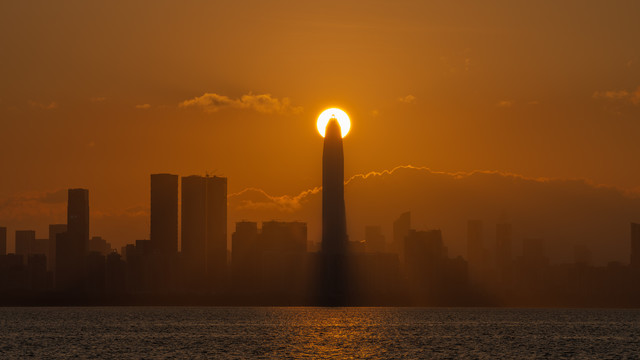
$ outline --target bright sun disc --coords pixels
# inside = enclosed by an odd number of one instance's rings
[[[341,128],[342,137],[346,136],[350,129],[350,120],[347,114],[343,111],[337,108],[331,108],[322,112],[319,116],[317,122],[317,128],[320,134],[324,137],[327,124],[331,118],[335,117],[338,121]]]

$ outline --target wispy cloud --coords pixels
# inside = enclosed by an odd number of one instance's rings
[[[498,107],[502,107],[504,108],[513,106],[514,102],[515,101],[507,100],[501,100],[495,105]]]
[[[603,99],[615,101],[623,101],[628,102],[634,105],[640,105],[640,85],[635,90],[631,91],[625,90],[617,90],[597,91],[593,93],[592,97],[595,99]]]
[[[591,96],[594,98],[599,99],[597,98],[610,99],[622,99],[627,98],[630,94],[628,91],[624,90],[611,90],[607,91],[597,91]]]
[[[148,217],[150,213],[150,207],[143,205],[136,205],[123,210],[115,211],[110,211],[92,210],[91,214],[92,218],[99,219],[111,217],[127,217],[131,218],[140,217]]]
[[[6,198],[0,201],[0,218],[7,219],[21,219],[43,215],[47,216],[53,214],[61,213],[67,200],[67,189],[60,189],[54,191],[35,193],[26,193]]]
[[[40,103],[32,100],[28,100],[30,101],[28,102],[30,106],[35,108],[47,110],[50,110],[58,108],[58,103],[54,101],[52,101],[48,103]]]
[[[319,193],[323,189],[319,186],[314,188],[303,191],[297,195],[291,196],[292,195],[274,196],[270,195],[262,189],[256,188],[247,188],[239,192],[227,195],[229,199],[238,198],[240,205],[235,209],[242,210],[261,210],[266,209],[284,212],[292,212],[300,209],[303,203],[308,196]],[[255,195],[259,195],[259,198],[253,197],[250,195]]]
[[[240,98],[234,99],[227,96],[214,93],[206,93],[201,96],[181,102],[178,106],[183,108],[190,107],[197,107],[208,113],[212,113],[226,108],[247,109],[263,113],[294,114],[302,113],[303,108],[298,106],[293,106],[289,98],[285,98],[279,99],[274,97],[270,94],[257,94],[249,93],[241,96]]]
[[[93,97],[89,99],[92,103],[101,103],[107,100],[107,98],[105,97]]]
[[[141,104],[135,105],[135,108],[138,109],[146,110],[151,108],[151,106],[152,105],[144,103],[146,104]]]
[[[278,211],[284,213],[290,213],[295,212],[301,209],[305,203],[309,202],[311,197],[321,192],[323,187],[319,186],[301,192],[296,195],[292,195],[272,196],[265,191],[259,188],[247,188],[236,193],[229,194],[228,199],[238,205],[233,208],[236,210],[261,210]],[[353,182],[364,180],[377,177],[388,176],[400,171],[413,171],[422,172],[434,175],[440,175],[449,177],[459,180],[476,176],[489,175],[498,175],[507,178],[543,183],[554,182],[572,181],[587,184],[595,188],[604,188],[613,189],[627,195],[635,194],[635,192],[628,190],[605,185],[599,185],[583,179],[556,179],[540,177],[536,178],[508,172],[499,171],[477,170],[465,172],[449,172],[432,170],[428,167],[409,165],[401,165],[393,168],[354,175],[344,181],[345,186]]]
[[[469,55],[470,53],[470,49],[466,49],[460,53],[454,54],[451,56],[441,56],[440,61],[445,69],[452,74],[458,74],[471,71],[472,63],[472,59]]]
[[[416,97],[410,94],[403,97],[398,98],[398,101],[404,103],[414,103],[416,99]]]

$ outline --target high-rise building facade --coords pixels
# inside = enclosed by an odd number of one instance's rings
[[[23,261],[26,265],[27,257],[32,253],[32,249],[34,245],[35,241],[35,231],[31,230],[17,230],[15,233],[15,254],[22,256]]]
[[[319,291],[327,304],[338,305],[343,305],[349,288],[347,282],[347,264],[348,238],[346,228],[346,215],[344,195],[344,159],[342,133],[340,126],[336,118],[332,117],[327,123],[323,145],[322,168],[322,210],[321,275]]]
[[[211,279],[221,278],[226,270],[227,260],[227,178],[217,177],[188,176],[182,178],[181,247],[183,259],[191,274],[200,277],[206,276]]]
[[[182,178],[181,191],[182,195],[181,200],[181,251],[185,266],[188,270],[188,276],[193,276],[197,274],[203,277],[206,271],[206,239],[207,235],[206,186],[206,178],[201,176],[188,176]]]
[[[500,269],[504,269],[508,268],[512,260],[512,228],[511,224],[507,223],[496,224],[496,243],[495,252],[496,266]]]
[[[548,264],[548,259],[546,256],[545,243],[544,239],[538,238],[523,238],[522,257],[522,263],[525,267],[530,268],[534,268],[538,269],[543,267]]]
[[[486,275],[487,268],[483,236],[483,224],[481,220],[469,220],[467,227],[467,258],[468,262],[469,278],[473,281],[477,282],[486,280],[487,273]]]
[[[88,253],[89,231],[89,191],[86,189],[68,189],[68,196],[67,221],[67,231],[75,249],[82,257]]]
[[[340,126],[336,118],[331,118],[327,125],[325,133],[323,152],[323,168],[322,175],[323,179],[322,200],[322,249],[325,254],[342,254],[346,253],[348,239],[346,229],[346,217],[344,195],[344,159],[342,134]]]
[[[512,227],[510,223],[500,223],[496,225],[496,233],[494,271],[494,280],[498,283],[505,286],[511,284],[513,278],[512,257]]]
[[[56,238],[58,234],[65,233],[67,230],[67,224],[49,224],[49,232],[48,236],[49,242],[49,249],[47,261],[47,270],[55,272],[56,265]]]
[[[260,240],[262,246],[265,251],[296,253],[301,254],[306,253],[307,249],[307,227],[306,223],[297,221],[291,222],[269,221],[262,223],[262,228]]]
[[[367,252],[381,253],[385,252],[385,238],[383,234],[380,226],[365,226],[365,240]]]
[[[261,273],[262,247],[259,240],[259,235],[257,223],[248,221],[242,221],[236,223],[235,231],[232,235],[232,281],[234,289],[240,289],[245,292],[256,292],[260,281]]]
[[[151,184],[150,205],[150,238],[154,246],[161,254],[170,256],[176,254],[178,250],[178,175],[166,174],[151,174],[150,179]]]
[[[640,268],[640,223],[631,223],[631,248],[630,265],[635,268]]]
[[[244,221],[236,222],[236,227],[235,231],[232,235],[232,259],[235,267],[239,263],[250,265],[250,260],[244,260],[250,258],[255,266],[259,260],[259,256],[254,254],[259,254],[262,248],[258,240],[258,227],[256,222]]]
[[[219,280],[224,276],[227,266],[227,178],[214,176],[210,177],[206,176],[207,190],[207,273],[209,277],[214,279]]]
[[[405,237],[409,234],[411,227],[411,216],[410,212],[403,212],[393,223],[393,245],[392,243],[393,252],[397,253],[400,258],[404,260],[404,253]]]
[[[85,267],[85,259],[88,254],[89,242],[89,194],[87,189],[68,189],[68,196],[67,219],[67,231],[62,233],[57,233],[55,243],[56,251],[55,270],[56,268],[55,278],[56,288],[65,291],[80,291],[84,289],[86,276]]]
[[[2,256],[6,255],[7,251],[7,228],[5,227],[0,227],[0,256]]]
[[[426,265],[430,266],[441,262],[447,258],[447,250],[443,243],[441,230],[435,230],[421,231],[411,230],[405,239],[405,247],[407,252],[405,258],[405,262],[409,268],[416,269],[422,266]]]

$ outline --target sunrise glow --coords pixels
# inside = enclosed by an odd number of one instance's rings
[[[326,127],[330,119],[335,117],[338,121],[340,125],[343,139],[346,136],[350,129],[351,125],[349,116],[343,110],[336,108],[331,108],[322,112],[319,116],[317,122],[317,128],[320,134],[324,137],[325,133]]]

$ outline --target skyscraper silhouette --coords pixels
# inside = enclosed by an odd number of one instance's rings
[[[182,244],[181,248],[185,267],[190,278],[186,280],[194,285],[202,285],[206,278],[213,280],[221,279],[226,269],[227,246],[226,235],[227,211],[227,178],[217,177],[188,176],[182,178],[182,219],[181,232]]]
[[[486,280],[486,273],[485,250],[483,240],[483,224],[481,220],[469,220],[467,227],[467,257],[469,269],[469,276],[472,282],[478,282]]]
[[[73,245],[81,256],[85,256],[88,252],[89,232],[89,193],[88,189],[68,189],[68,196],[67,223],[67,230],[69,237],[73,242]]]
[[[322,229],[322,245],[321,296],[325,305],[341,305],[345,304],[347,287],[346,280],[346,258],[348,240],[346,232],[346,220],[344,194],[344,164],[343,145],[340,126],[336,118],[331,118],[326,127],[323,151]]]
[[[403,212],[393,223],[393,242],[392,244],[393,252],[397,253],[400,259],[404,261],[404,253],[405,237],[409,234],[411,227],[411,212]]]
[[[385,238],[382,234],[382,230],[380,226],[365,226],[365,236],[366,248],[367,252],[380,253],[385,252]]]
[[[67,230],[67,224],[49,224],[49,252],[47,258],[47,269],[50,271],[55,272],[56,266],[56,242],[57,234],[65,233]]]
[[[206,182],[204,177],[200,176],[188,176],[182,177],[181,220],[181,251],[185,266],[188,273],[185,281],[193,281],[196,283],[203,281],[206,265]],[[201,279],[194,279],[195,275]]]
[[[630,263],[631,267],[640,269],[640,223],[631,223],[631,248]]]
[[[31,230],[17,230],[15,233],[15,254],[22,256],[23,262],[25,265],[28,257],[31,253],[35,240],[35,231]]]
[[[178,250],[178,175],[166,174],[151,174],[150,179],[151,184],[150,209],[150,239],[154,247],[162,254],[168,256],[175,255]]]
[[[214,176],[212,177],[206,176],[207,184],[207,277],[215,283],[220,283],[224,277],[227,269],[227,178]]]
[[[496,254],[496,265],[500,268],[504,268],[508,266],[512,260],[512,228],[511,224],[507,223],[496,224],[496,246],[495,250]]]
[[[7,228],[5,227],[0,227],[0,256],[2,256],[6,255],[6,241],[7,237],[6,236],[7,232]]]
[[[501,223],[496,225],[495,261],[497,276],[497,280],[504,285],[509,284],[513,270],[511,266],[512,260],[512,227],[510,223]]]
[[[332,118],[327,124],[324,141],[323,154],[323,170],[322,174],[323,178],[322,227],[322,249],[325,254],[345,254],[347,245],[346,220],[344,194],[344,165],[343,144],[340,125],[336,119]]]
[[[80,291],[84,289],[85,271],[85,258],[88,253],[89,231],[89,202],[87,189],[68,189],[68,196],[67,221],[67,232],[56,234],[56,286],[59,290],[70,291]]]

